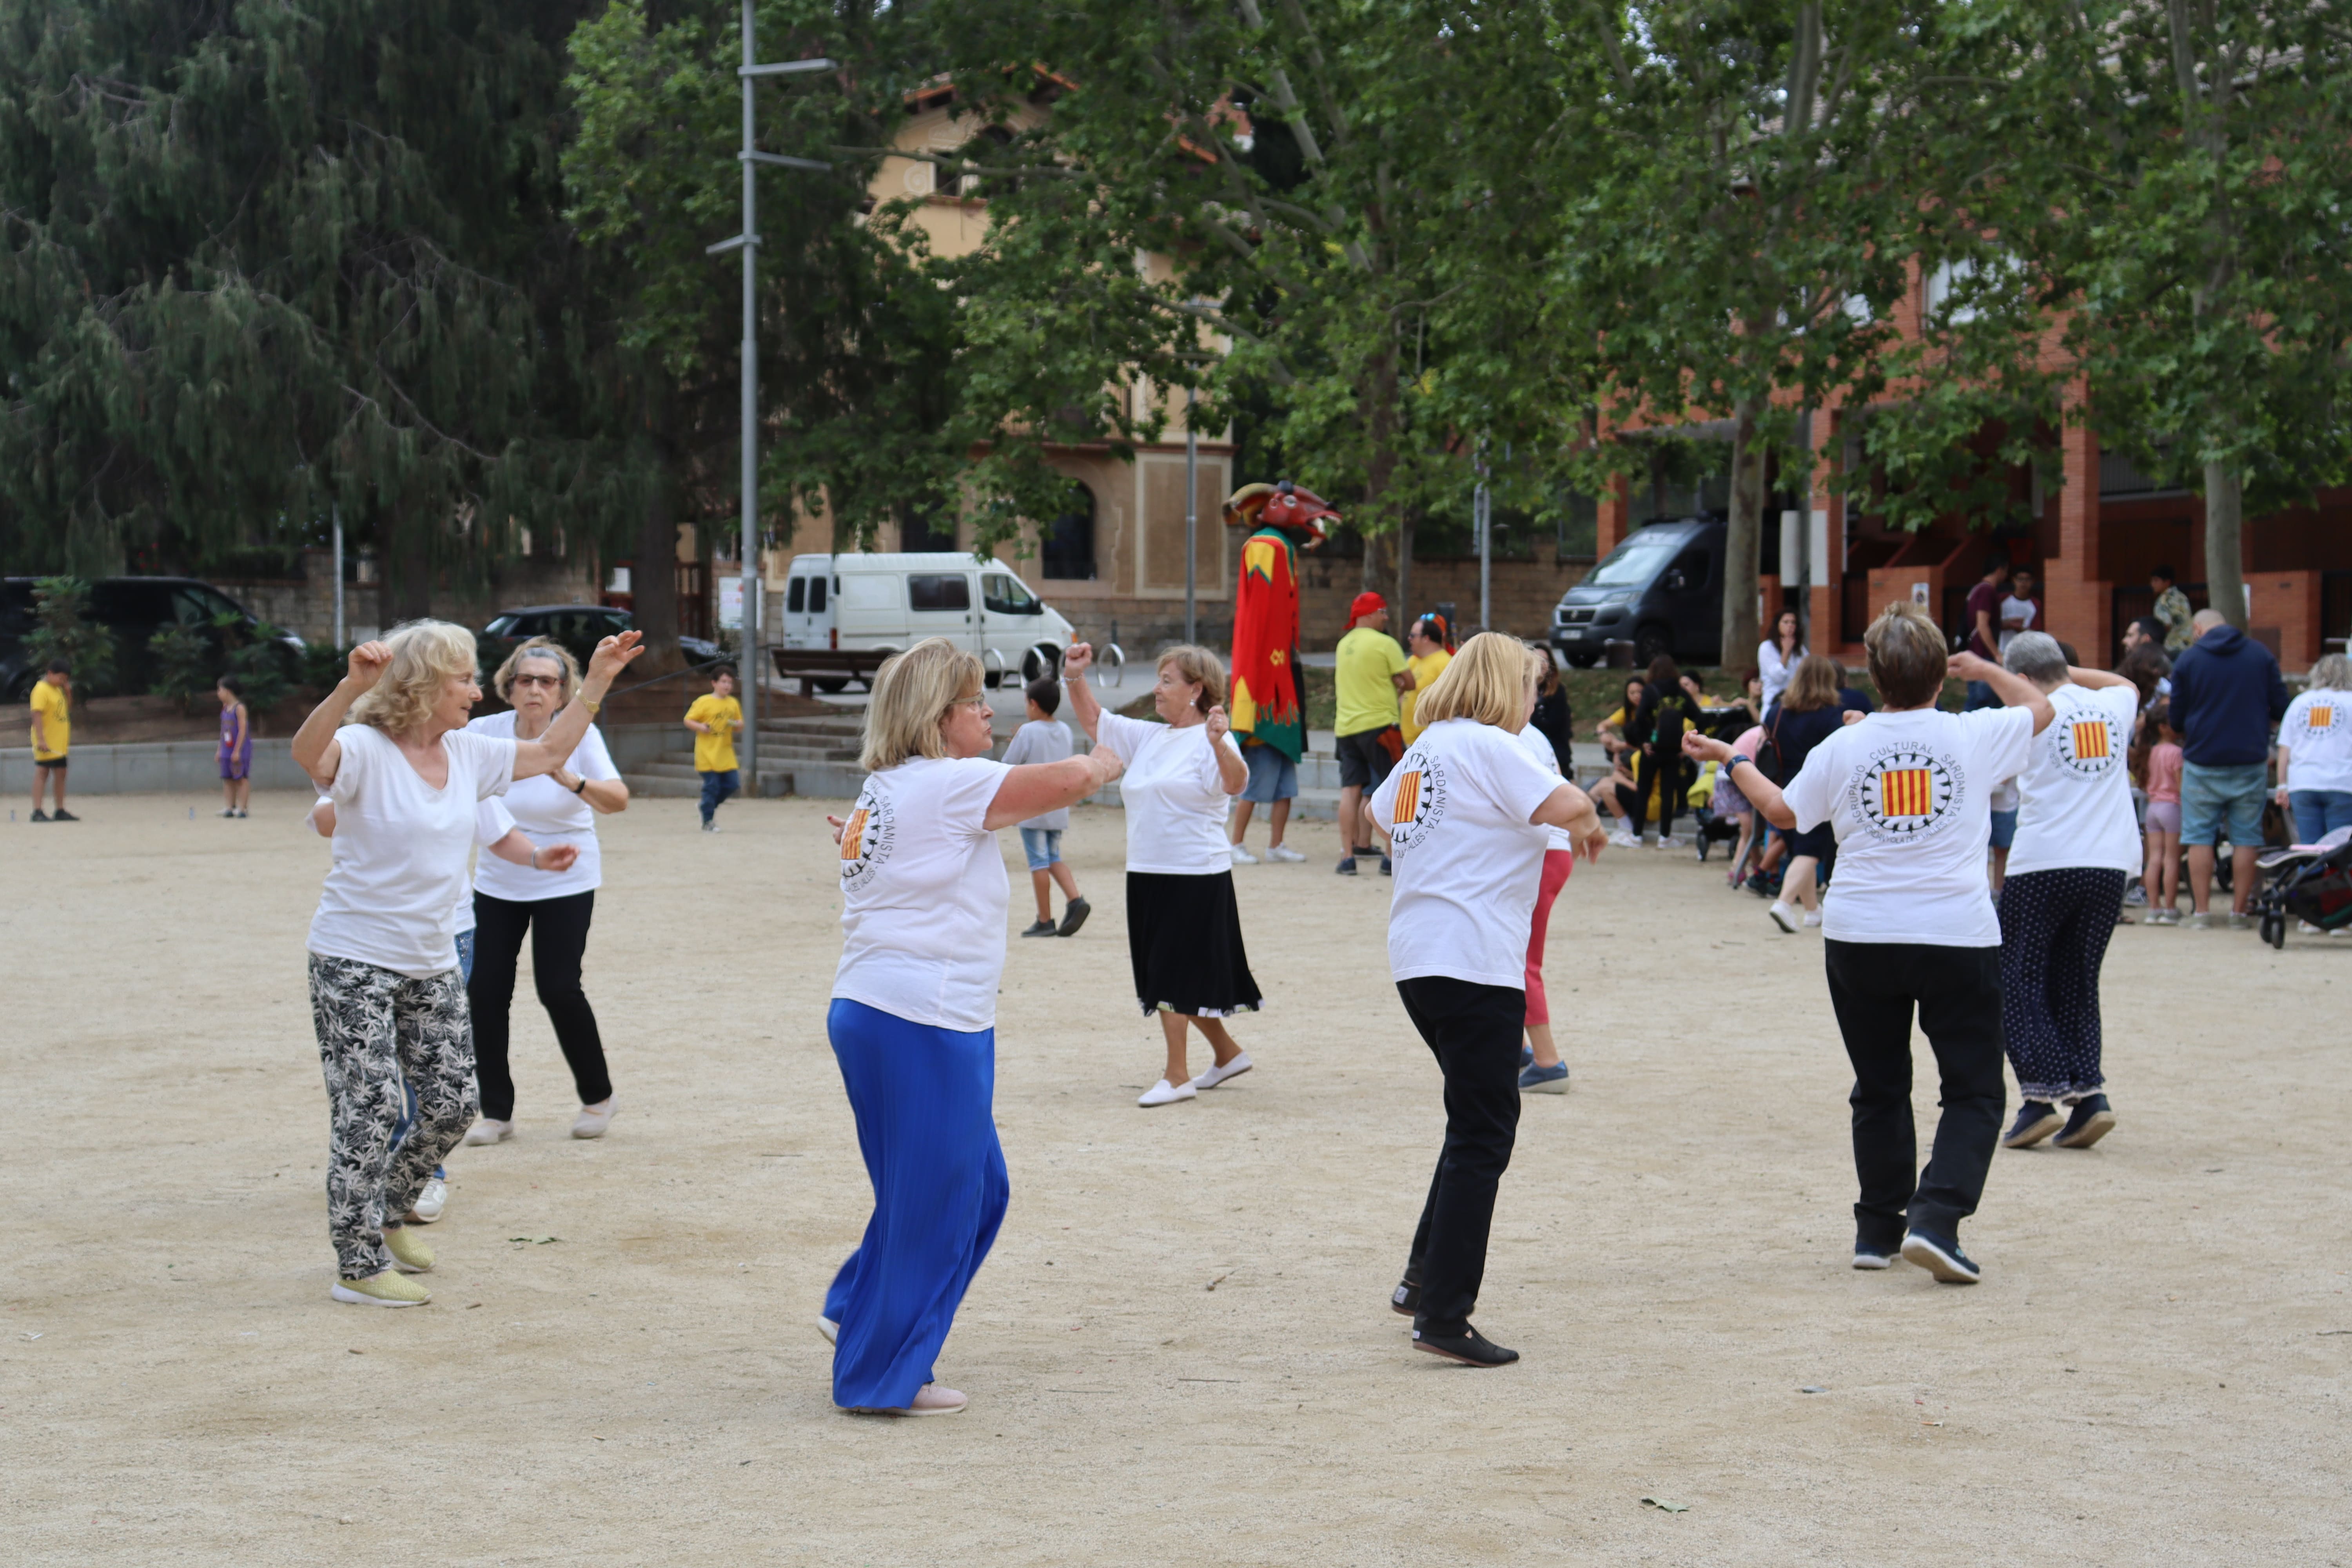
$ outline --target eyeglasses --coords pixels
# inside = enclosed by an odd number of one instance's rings
[[[970,698],[957,700],[950,704],[950,710],[961,708],[969,708],[978,713],[987,713],[991,711],[991,703],[985,693]]]
[[[541,686],[559,689],[563,683],[563,677],[550,675],[535,676],[525,674],[519,674],[512,678],[510,684],[515,687]]]

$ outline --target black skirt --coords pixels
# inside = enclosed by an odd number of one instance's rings
[[[1130,952],[1139,1002],[1146,1016],[1160,1012],[1200,1016],[1224,1016],[1258,1011],[1263,998],[1248,967],[1231,871],[1184,875],[1128,871],[1126,887]]]

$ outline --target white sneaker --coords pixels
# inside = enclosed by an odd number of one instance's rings
[[[1285,845],[1277,844],[1270,847],[1264,858],[1268,862],[1289,863],[1302,862],[1307,858],[1302,853]]]
[[[2306,921],[2299,919],[2297,922],[2297,930],[2300,934],[2320,935],[2325,934],[2322,929]]]
[[[599,1139],[604,1135],[617,1109],[615,1100],[611,1096],[595,1105],[582,1108],[572,1126],[571,1135],[576,1139]]]
[[[1800,929],[1795,913],[1786,903],[1776,900],[1769,907],[1768,913],[1783,932],[1793,933]]]
[[[1801,922],[1808,930],[1822,927],[1823,916],[1820,910],[1806,912]]]
[[[1260,863],[1259,858],[1252,854],[1244,843],[1236,842],[1231,845],[1231,857],[1234,863],[1252,865]]]
[[[1612,845],[1620,847],[1637,848],[1642,847],[1643,841],[1639,836],[1622,830],[1611,835],[1609,842]]]
[[[1231,1079],[1251,1070],[1253,1064],[1245,1050],[1222,1067],[1213,1065],[1193,1079],[1188,1087],[1197,1091],[1210,1089]]]
[[[427,1179],[407,1217],[411,1221],[421,1224],[431,1224],[442,1217],[446,1199],[446,1184],[443,1178],[435,1176]]]
[[[1164,1077],[1137,1100],[1139,1107],[1152,1108],[1196,1098],[1197,1092],[1192,1082],[1174,1086]]]
[[[837,1345],[837,1337],[839,1330],[838,1322],[820,1315],[815,1321],[820,1334],[830,1343]]]
[[[465,1144],[478,1146],[494,1144],[511,1139],[514,1126],[511,1120],[500,1121],[485,1117],[478,1120],[467,1131],[463,1140]]]

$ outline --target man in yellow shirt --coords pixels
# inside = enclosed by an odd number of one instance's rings
[[[1444,617],[1433,613],[1416,619],[1408,629],[1408,668],[1413,679],[1413,688],[1401,696],[1400,729],[1407,747],[1416,741],[1424,727],[1415,721],[1415,706],[1419,694],[1427,690],[1451,661],[1452,654],[1446,646],[1447,627]]]
[[[30,733],[35,760],[31,822],[79,821],[66,809],[68,759],[70,733],[71,667],[64,658],[51,658],[44,678],[34,685],[30,700]],[[54,816],[43,813],[44,779],[51,781],[55,807]]]
[[[1389,610],[1381,595],[1367,590],[1357,596],[1350,608],[1351,629],[1339,641],[1336,660],[1336,743],[1341,783],[1339,820],[1343,836],[1343,856],[1336,868],[1339,875],[1356,876],[1356,856],[1371,853],[1371,847],[1354,844],[1364,825],[1360,805],[1366,794],[1378,788],[1403,751],[1399,695],[1414,689],[1415,682],[1402,649],[1386,632]],[[1389,876],[1391,867],[1383,833],[1381,871]]]
[[[715,816],[717,808],[740,789],[740,774],[734,738],[741,727],[741,708],[734,694],[735,678],[732,668],[722,666],[712,671],[713,691],[694,700],[684,719],[685,726],[696,733],[695,766],[703,783],[699,806],[703,832],[718,832]]]

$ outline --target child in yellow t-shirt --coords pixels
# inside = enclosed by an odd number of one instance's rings
[[[30,698],[30,736],[34,757],[31,822],[79,821],[65,808],[70,726],[71,671],[67,660],[53,658],[43,679],[34,685]],[[44,779],[50,781],[54,798],[54,815],[43,813]]]
[[[684,718],[685,726],[696,733],[695,766],[702,781],[700,813],[703,832],[717,832],[715,810],[740,788],[734,738],[742,726],[740,704],[734,696],[735,678],[732,668],[722,666],[712,671],[712,692],[695,700]]]

